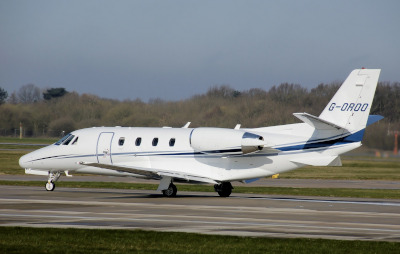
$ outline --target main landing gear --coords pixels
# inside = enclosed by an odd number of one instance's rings
[[[45,189],[48,191],[52,191],[55,189],[55,185],[54,181],[55,183],[59,178],[61,176],[61,172],[57,172],[53,173],[54,172],[49,172],[48,175],[48,181],[45,186]]]
[[[233,187],[232,186],[230,182],[223,182],[219,184],[215,184],[214,187],[215,191],[218,192],[219,196],[222,197],[229,197],[232,192]]]
[[[229,197],[232,192],[233,187],[232,186],[230,182],[222,182],[222,183],[214,185],[214,188],[217,193],[218,191],[219,196],[224,197]],[[167,189],[163,190],[162,191],[164,197],[175,197],[177,193],[177,187],[172,183],[171,182],[169,186]]]
[[[168,197],[175,197],[177,193],[177,187],[172,183],[171,182],[168,188],[169,189],[163,190],[162,189],[163,196]]]

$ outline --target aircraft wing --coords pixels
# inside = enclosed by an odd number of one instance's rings
[[[131,173],[156,179],[160,179],[164,177],[169,177],[181,179],[187,181],[193,181],[217,184],[215,180],[203,176],[190,174],[186,174],[181,172],[162,169],[149,168],[143,167],[132,167],[120,165],[115,165],[98,163],[88,162],[79,162],[79,164],[87,166],[102,168],[114,170],[124,172]]]

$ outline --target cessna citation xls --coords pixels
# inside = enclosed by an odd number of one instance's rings
[[[173,182],[212,183],[220,196],[227,197],[231,194],[233,188],[230,182],[239,181],[245,182],[299,168],[307,165],[320,166],[341,166],[340,155],[361,146],[361,141],[366,127],[384,117],[369,115],[380,72],[380,69],[358,69],[351,72],[319,117],[305,113],[293,113],[303,123],[248,129],[241,129],[239,124],[234,129],[218,128],[189,128],[189,123],[181,128],[102,127],[87,128],[71,132],[56,143],[22,156],[19,161],[20,166],[25,169],[25,174],[47,175],[46,191],[54,191],[55,183],[63,173],[68,176],[71,172],[117,176],[128,176],[160,180],[158,190],[168,197],[176,196],[177,189]]]

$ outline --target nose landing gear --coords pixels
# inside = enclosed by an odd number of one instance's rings
[[[45,186],[46,190],[49,191],[53,191],[55,188],[55,184],[54,183],[50,181],[51,182],[47,182]]]
[[[54,172],[49,172],[48,175],[48,181],[45,185],[45,189],[48,191],[52,191],[55,189],[55,185],[54,181],[55,183],[59,178],[61,176],[61,172],[57,172],[53,173]]]

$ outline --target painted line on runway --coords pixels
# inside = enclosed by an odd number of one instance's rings
[[[169,207],[173,206],[174,208],[181,207],[187,208],[188,204],[167,204],[145,203],[135,203],[115,202],[93,201],[87,201],[65,200],[42,200],[34,199],[36,200],[28,199],[0,199],[0,202],[37,203],[44,204],[48,203],[59,204],[89,205],[109,205],[109,204],[121,206],[148,206],[165,207],[169,208]],[[367,205],[378,206],[387,206],[400,207],[400,203],[391,202],[367,201],[352,201],[338,200],[308,199],[286,198],[279,198],[257,197],[232,197],[230,198],[243,199],[265,200],[278,201],[297,202],[320,203],[345,204]],[[220,209],[224,210],[229,208],[233,206],[214,206],[194,205],[190,205],[191,207],[199,209]],[[262,210],[265,208],[261,208]]]
[[[347,204],[355,204],[366,205],[387,206],[396,206],[394,207],[400,206],[400,203],[390,202],[370,201],[351,201],[333,200],[313,199],[290,198],[279,198],[259,197],[233,197],[231,198],[245,199],[266,200],[282,201],[297,202],[321,203],[326,203]]]
[[[389,232],[400,233],[400,229],[379,229],[375,227],[373,228],[346,227],[319,226],[305,225],[294,224],[288,223],[258,223],[236,222],[228,222],[220,221],[216,222],[210,221],[185,220],[167,219],[147,219],[125,218],[96,217],[80,216],[53,215],[33,215],[11,214],[0,214],[0,216],[9,217],[20,217],[37,218],[41,218],[46,219],[46,222],[33,222],[27,223],[27,225],[34,224],[59,224],[47,221],[49,218],[54,219],[73,219],[88,220],[105,221],[103,220],[112,221],[132,221],[155,222],[176,223],[180,223],[197,224],[222,225],[230,226],[234,225],[247,226],[254,226],[261,227],[259,226],[279,227],[320,229],[335,230],[356,230],[360,231],[383,232]]]

